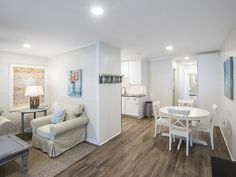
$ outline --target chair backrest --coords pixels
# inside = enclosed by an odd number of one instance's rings
[[[185,107],[193,107],[194,103],[194,100],[188,100],[182,99],[178,99],[178,106]]]
[[[213,103],[212,111],[210,119],[210,124],[213,124],[216,117],[217,112],[218,108],[218,105],[214,104]]]
[[[82,114],[84,110],[84,105],[80,104],[61,104],[62,108],[65,109],[66,114],[65,117],[65,121],[70,120],[76,118]]]
[[[160,111],[159,113],[160,105],[160,101],[158,100],[159,101],[154,101],[153,104],[153,111],[155,119],[158,119],[160,116]]]
[[[169,115],[170,115],[169,118],[169,127],[170,131],[174,128],[179,128],[177,129],[185,130],[187,133],[189,130],[189,122],[188,115],[190,114],[190,110],[180,110],[172,109],[168,109]]]

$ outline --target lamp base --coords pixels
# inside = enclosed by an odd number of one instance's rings
[[[30,109],[37,109],[39,106],[40,105],[39,96],[37,97],[30,97]]]

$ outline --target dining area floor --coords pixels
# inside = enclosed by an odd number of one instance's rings
[[[230,159],[229,154],[219,127],[214,127],[214,139],[215,149],[212,151],[210,144],[210,139],[208,135],[204,133],[195,134],[196,138],[206,140],[209,145],[207,146],[195,144],[189,150],[189,156],[185,156],[185,143],[184,141],[179,151],[177,149],[178,141],[172,143],[172,151],[169,151],[168,146],[168,137],[162,136],[160,132],[154,139],[153,137],[154,131],[154,118],[146,118],[138,119],[126,117],[122,117],[122,133],[108,142],[98,148],[90,154],[74,164],[64,171],[60,173],[57,177],[77,176],[90,177],[105,177],[109,176],[118,177],[183,177],[212,177],[211,166],[211,156],[213,156],[225,159]],[[162,128],[161,132],[168,132],[168,129]]]

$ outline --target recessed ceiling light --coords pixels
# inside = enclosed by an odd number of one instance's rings
[[[98,16],[103,15],[104,11],[102,7],[96,6],[95,6],[91,8],[91,13],[94,15]]]
[[[167,45],[165,49],[168,51],[169,51],[173,50],[173,46],[169,45],[168,46]]]
[[[185,60],[189,60],[189,57],[187,56],[186,55]]]
[[[24,43],[23,46],[25,48],[31,48],[33,46],[29,43]]]

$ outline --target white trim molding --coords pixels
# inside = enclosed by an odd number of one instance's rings
[[[235,161],[230,150],[227,142],[223,131],[221,126],[219,124],[218,128],[219,127],[222,135],[227,148],[229,154],[232,161]]]
[[[111,140],[117,136],[121,134],[121,132],[118,133],[111,137],[107,140],[103,142],[102,142],[99,144],[100,146],[106,143]]]
[[[87,137],[86,140],[88,142],[96,145],[100,145],[99,144],[98,140],[93,138]]]
[[[120,132],[116,134],[107,140],[103,142],[102,141],[100,144],[98,140],[93,138],[87,137],[86,141],[93,144],[100,146],[106,143],[117,136],[121,134],[121,132]]]

